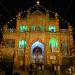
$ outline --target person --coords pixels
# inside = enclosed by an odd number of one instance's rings
[[[42,65],[42,74],[44,75],[44,65]]]
[[[34,75],[37,75],[37,65],[35,63],[34,68]]]
[[[69,71],[69,75],[72,75],[72,72],[71,65],[68,70]]]
[[[32,75],[33,71],[32,64],[30,64],[29,69],[29,75]]]
[[[22,65],[22,70],[25,70],[25,64]]]
[[[67,70],[66,74],[68,75],[72,75],[72,72],[70,67],[68,67]]]
[[[52,64],[52,70],[51,70],[53,75],[57,75],[56,72],[56,68],[54,64]]]

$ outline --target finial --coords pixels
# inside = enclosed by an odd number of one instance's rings
[[[39,0],[37,0],[37,5],[39,6],[40,3]]]
[[[55,14],[56,19],[57,19],[59,15],[56,13]]]
[[[21,13],[19,12],[18,16],[21,16]]]
[[[58,15],[58,13],[55,13],[56,18]]]

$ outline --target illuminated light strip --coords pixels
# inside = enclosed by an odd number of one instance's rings
[[[46,8],[42,8],[45,10],[52,13],[56,13],[49,10],[46,9]],[[63,20],[65,19],[62,18],[58,15],[62,21]],[[67,21],[63,21],[66,23],[67,23]]]
[[[32,8],[28,9],[31,10],[31,9]]]
[[[66,23],[67,23],[67,21],[63,21]]]
[[[33,6],[32,8],[34,8]]]
[[[9,25],[9,22],[8,23]]]
[[[15,19],[14,17],[13,19]]]
[[[11,20],[12,22],[12,19]]]
[[[37,6],[36,4],[35,6]]]
[[[25,10],[24,12],[26,12]]]
[[[41,8],[47,11],[52,13],[56,13],[57,12],[53,12],[45,8],[42,7],[44,6],[40,6]],[[28,11],[32,9],[33,8],[35,7],[30,7],[32,8],[30,8],[27,10]],[[21,14],[24,12],[25,14],[26,11],[25,11],[21,12]],[[59,16],[61,20],[65,20],[63,19]],[[35,5],[36,8],[37,5]],[[18,17],[17,14],[16,17]],[[12,20],[13,19],[10,20],[11,22]],[[67,23],[67,21],[64,22]],[[14,19],[16,18],[12,18]],[[9,22],[8,21],[8,23],[9,23]]]
[[[18,17],[17,14],[16,17]]]
[[[21,14],[23,13],[22,11]]]

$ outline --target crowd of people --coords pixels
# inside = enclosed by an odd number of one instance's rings
[[[69,75],[75,75],[75,66],[69,66],[66,70],[66,74]]]
[[[30,64],[28,72],[29,72],[29,75],[37,75],[38,72],[38,75],[44,75],[44,65],[39,64],[41,65],[35,64]]]
[[[48,75],[48,74],[46,74],[46,70],[47,70],[47,72],[49,72],[49,75],[58,75],[55,69],[54,69],[54,65],[50,65],[50,66],[48,65],[48,67],[47,66],[45,67],[45,65],[44,64],[31,64],[28,66],[27,70],[25,68],[22,68],[23,71],[26,71],[28,74],[27,75]],[[63,69],[64,75],[75,75],[75,65],[72,66],[70,66],[64,69]],[[1,75],[21,75],[20,73],[16,72],[13,74],[13,69],[12,68],[6,68],[4,69],[4,72],[1,71],[1,73],[0,73]],[[23,65],[23,67],[25,66]],[[4,73],[6,73],[4,74]],[[47,67],[47,68],[46,67]],[[24,70],[23,69],[24,69]],[[62,74],[61,74],[62,75]]]
[[[44,65],[32,65],[31,63],[29,67],[29,75],[44,75],[44,71],[46,70],[44,69]],[[64,75],[75,75],[75,66],[70,66],[66,68],[64,71]],[[47,70],[48,70],[51,75],[58,75],[55,69],[54,69],[54,65],[51,66],[51,67],[48,68]],[[61,73],[60,75],[62,75]],[[62,73],[62,72],[61,72]]]

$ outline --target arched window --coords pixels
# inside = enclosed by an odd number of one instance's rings
[[[26,26],[20,25],[20,32],[24,32],[27,31],[27,26],[25,25]]]
[[[56,39],[52,38],[53,39],[50,39],[49,43],[49,47],[52,48],[52,47],[57,48],[58,48],[58,41]]]
[[[40,26],[40,30],[43,31],[45,30],[45,26]]]
[[[49,26],[48,29],[50,32],[56,32],[56,26]]]
[[[36,26],[32,25],[34,26],[31,27],[33,31],[36,29]]]
[[[26,48],[26,40],[19,40],[18,47],[21,48]]]

